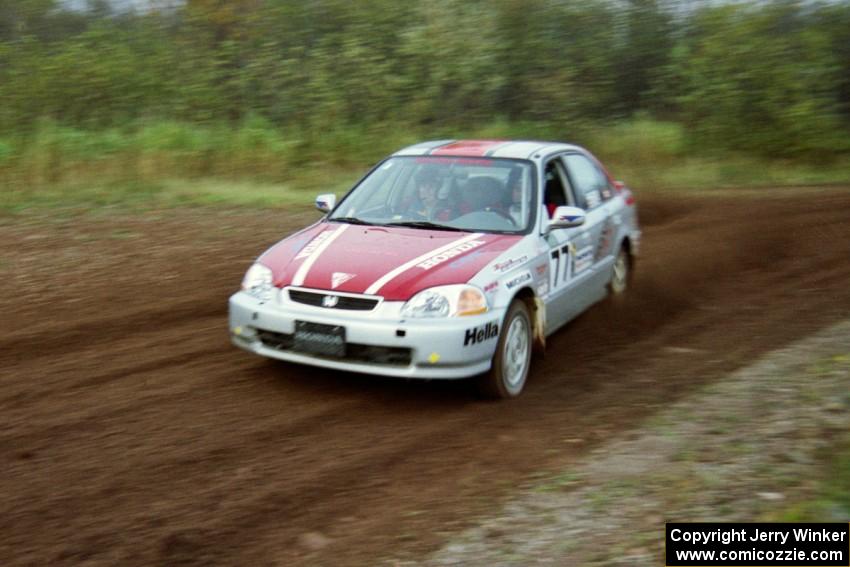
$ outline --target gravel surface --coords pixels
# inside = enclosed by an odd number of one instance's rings
[[[526,565],[533,556],[571,565],[556,548],[570,541],[577,558],[628,549],[637,565],[656,555],[664,518],[699,519],[708,515],[682,495],[711,482],[702,510],[746,512],[749,507],[783,505],[792,495],[771,470],[775,459],[801,496],[824,427],[806,425],[790,400],[822,395],[820,389],[731,397],[752,405],[710,405],[727,418],[708,413],[692,427],[711,429],[710,443],[682,440],[659,414],[762,356],[850,318],[849,188],[830,188],[819,193],[763,190],[771,199],[751,195],[638,195],[644,239],[636,277],[625,302],[599,304],[548,339],[547,354],[536,358],[526,393],[509,403],[482,403],[464,381],[407,381],[274,363],[232,347],[227,334],[227,301],[253,259],[268,245],[319,218],[313,211],[183,208],[130,212],[107,208],[0,216],[0,309],[8,326],[0,341],[0,566],[259,565],[332,565],[340,567],[424,560],[467,529],[496,515],[525,488],[542,508],[525,508],[525,520],[554,526],[539,539],[526,537],[519,518],[487,531],[486,547]],[[770,459],[752,462],[764,438],[728,440],[740,415],[757,415],[769,432]],[[729,490],[730,478],[761,467],[756,489]],[[642,460],[616,458],[616,439],[633,454],[653,456]],[[607,527],[621,522],[642,533],[632,538]],[[666,458],[684,471],[664,464],[658,472],[641,474]],[[645,489],[655,497],[637,498],[645,478],[653,479]],[[559,521],[583,533],[567,537]],[[724,477],[715,469],[741,461]],[[828,357],[811,368],[832,368]],[[582,511],[580,522],[562,511]],[[607,504],[616,496],[634,504]]]
[[[836,435],[850,430],[850,320],[834,326],[792,346],[777,351],[674,404],[639,427],[597,448],[574,466],[525,489],[496,516],[461,534],[424,563],[428,565],[662,565],[665,521],[770,521],[773,511],[813,496],[825,470]],[[836,508],[821,521],[848,521],[850,510]]]

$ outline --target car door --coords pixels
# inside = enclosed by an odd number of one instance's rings
[[[548,251],[549,273],[549,288],[546,300],[547,334],[552,332],[580,313],[590,304],[599,299],[593,289],[593,230],[588,230],[589,226],[587,222],[580,227],[547,231],[550,210],[556,206],[581,206],[571,186],[564,161],[561,156],[556,156],[545,163],[544,172],[541,211],[541,236]],[[588,219],[595,225],[594,219]]]
[[[589,280],[590,294],[596,296],[601,292],[604,294],[610,275],[614,260],[614,239],[616,228],[612,218],[611,199],[613,192],[607,177],[590,157],[578,152],[569,152],[562,157],[578,206],[585,209],[587,217],[583,227],[583,231],[578,244],[581,248],[576,252],[578,260],[583,269],[591,270]]]

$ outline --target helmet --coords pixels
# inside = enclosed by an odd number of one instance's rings
[[[438,171],[432,168],[426,167],[417,172],[415,179],[417,186],[429,185],[436,187],[440,185],[440,177]]]

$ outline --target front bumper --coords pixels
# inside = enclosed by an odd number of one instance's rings
[[[489,370],[496,347],[504,310],[492,310],[482,315],[436,319],[402,319],[401,314],[402,302],[382,301],[371,311],[353,311],[315,306],[292,302],[286,289],[276,291],[272,300],[264,302],[244,292],[237,292],[229,299],[229,326],[232,342],[239,347],[262,356],[333,369],[388,376],[431,379],[452,379],[469,377]],[[345,356],[318,355],[298,350],[294,340],[296,321],[344,327],[346,348]]]

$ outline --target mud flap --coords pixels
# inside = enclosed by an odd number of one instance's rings
[[[533,337],[534,349],[541,353],[545,351],[546,341],[545,328],[546,330],[546,313],[544,301],[540,297],[535,297],[533,307]]]

